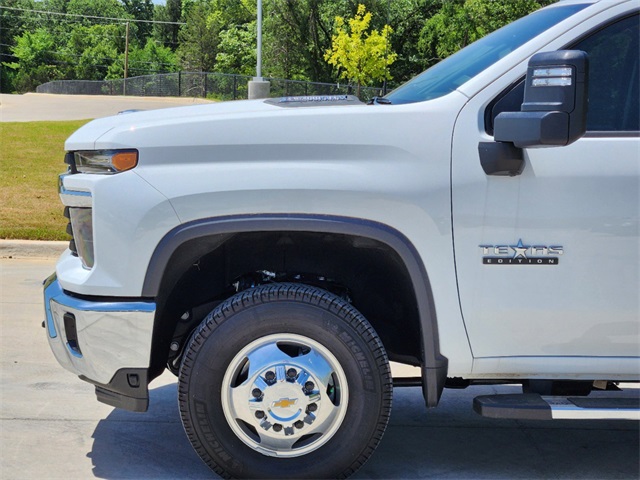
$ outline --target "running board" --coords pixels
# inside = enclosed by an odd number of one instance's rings
[[[474,399],[473,406],[475,412],[485,417],[507,419],[545,420],[560,419],[583,419],[587,420],[600,419],[640,420],[640,396],[604,397],[576,397],[542,396],[538,394],[505,394],[479,396]]]

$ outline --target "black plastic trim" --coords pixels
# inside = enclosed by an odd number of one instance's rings
[[[539,394],[504,394],[500,395],[487,395],[475,397],[473,403],[473,407],[474,411],[484,417],[490,418],[513,419],[538,420],[552,420],[552,411],[550,406]]]
[[[558,50],[573,50],[579,43],[611,25],[640,13],[640,9],[636,9],[629,12],[625,12],[607,20],[576,38]],[[485,110],[484,119],[485,132],[493,137],[494,131],[494,120],[497,115],[493,115],[492,110],[499,101],[510,93],[513,89],[518,87],[520,83],[524,82],[526,75],[523,75],[502,91],[489,103]],[[601,138],[602,137],[636,137],[640,136],[640,132],[634,131],[591,131],[587,129],[583,137]],[[523,100],[524,98],[524,90],[523,92]]]
[[[97,400],[108,405],[130,411],[137,412],[147,412],[149,402],[148,385],[148,373],[146,368],[126,368],[118,370],[108,384],[101,384],[93,381],[81,375],[79,378],[94,385]]]
[[[67,339],[67,344],[70,349],[78,355],[82,355],[82,352],[78,340],[76,321],[75,315],[69,312],[67,312],[63,315],[64,329]]]
[[[583,137],[584,138],[636,138],[640,137],[640,131],[597,131],[587,131]]]
[[[166,235],[157,246],[150,261],[145,278],[142,293],[142,297],[156,297],[159,293],[161,281],[173,253],[185,242],[205,237],[236,233],[275,231],[296,231],[343,234],[364,237],[379,241],[387,245],[395,251],[403,261],[411,278],[421,320],[423,360],[422,370],[423,392],[427,406],[432,407],[437,405],[446,380],[448,360],[440,354],[437,321],[432,291],[425,267],[416,249],[407,237],[397,230],[382,223],[350,217],[315,215],[275,214],[271,215],[240,215],[205,219],[189,222],[175,228]]]
[[[393,388],[405,387],[409,387],[422,386],[422,377],[397,377],[393,379]]]
[[[65,164],[69,165],[69,173],[72,174],[76,174],[78,173],[75,162],[75,156],[73,152],[66,152],[65,156],[64,161]]]
[[[480,142],[478,147],[481,165],[486,175],[497,176],[516,176],[522,173],[525,164],[522,149],[515,147],[512,143],[498,142]]]

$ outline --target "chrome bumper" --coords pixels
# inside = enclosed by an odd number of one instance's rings
[[[44,290],[47,335],[50,346],[57,360],[63,367],[91,383],[108,387],[119,371],[145,370],[149,367],[151,350],[153,327],[156,305],[152,302],[92,301],[76,298],[65,293],[62,289],[54,274],[45,281]]]

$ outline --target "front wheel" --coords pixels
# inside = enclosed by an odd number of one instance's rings
[[[265,478],[323,478],[348,477],[364,464],[377,445],[386,427],[391,407],[392,385],[388,361],[382,344],[368,321],[347,302],[324,290],[297,284],[273,284],[241,292],[217,307],[200,325],[185,353],[179,379],[179,403],[184,427],[193,446],[202,459],[217,473],[226,477]]]

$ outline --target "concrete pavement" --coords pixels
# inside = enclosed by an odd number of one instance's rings
[[[114,115],[123,110],[136,109],[148,110],[205,103],[212,103],[208,100],[200,98],[178,97],[151,97],[67,95],[27,93],[23,95],[5,94],[0,94],[0,122],[16,122],[56,120],[79,120],[97,118]]]
[[[41,283],[54,269],[55,259],[0,259],[0,368],[1,401],[0,418],[0,478],[6,480],[34,478],[45,479],[195,479],[216,478],[196,456],[183,432],[178,413],[175,377],[167,373],[151,384],[150,411],[143,415],[118,410],[96,402],[92,386],[81,381],[58,365],[50,351],[41,324],[44,314],[41,296]],[[430,411],[425,410],[419,388],[399,388],[394,391],[394,407],[389,427],[379,448],[354,478],[515,479],[637,479],[640,474],[638,422],[621,421],[557,421],[553,422],[494,420],[484,419],[471,411],[471,400],[475,395],[518,391],[513,387],[473,387],[466,390],[445,390],[440,407]]]
[[[69,241],[48,241],[26,240],[8,240],[0,239],[0,258],[48,258],[50,259],[59,257],[69,245]]]

